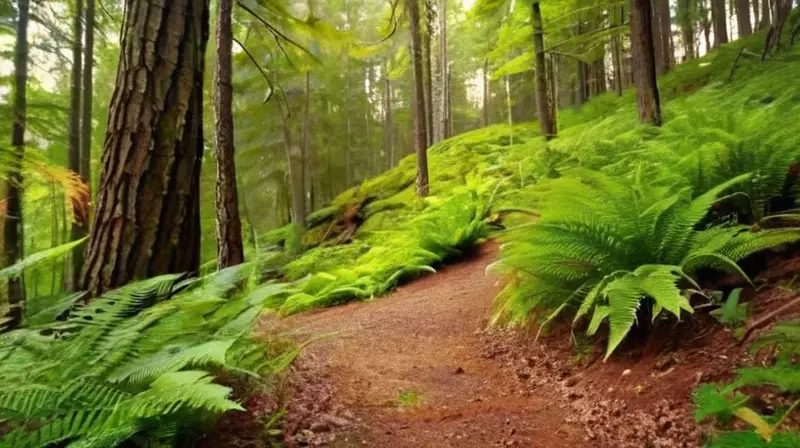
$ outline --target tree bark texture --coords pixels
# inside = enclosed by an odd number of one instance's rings
[[[761,13],[761,17],[759,23],[759,28],[768,28],[771,24],[771,20],[772,12],[770,6],[770,0],[761,0],[761,8],[760,6]],[[760,0],[752,0],[756,2]]]
[[[739,38],[750,36],[753,32],[752,28],[750,12],[750,0],[735,0],[736,13],[738,32]]]
[[[80,162],[79,174],[87,189],[87,201],[88,205],[83,211],[83,219],[77,220],[73,227],[73,240],[85,237],[88,233],[89,229],[88,225],[91,218],[91,167],[93,108],[93,83],[95,15],[95,0],[86,0],[84,36],[82,85],[81,92],[82,97],[81,102]],[[84,251],[76,250],[72,253],[74,269],[74,285],[79,285],[84,262]]]
[[[695,0],[678,0],[678,10],[676,18],[681,31],[681,38],[683,43],[685,59],[690,60],[695,59],[695,35],[694,24]]]
[[[429,182],[427,158],[427,132],[425,104],[423,62],[419,24],[420,24],[419,7],[417,0],[406,0],[406,5],[409,22],[409,32],[413,71],[414,95],[413,107],[414,127],[414,146],[417,157],[417,167],[416,190],[418,196],[423,197],[429,195]]]
[[[68,133],[68,169],[77,174],[81,173],[81,94],[83,70],[82,65],[83,51],[82,47],[83,23],[83,0],[75,0],[75,15],[73,25],[72,60],[70,95],[70,115]],[[75,291],[80,280],[83,258],[78,249],[69,258],[68,275],[65,282],[65,288],[69,291]],[[87,227],[86,218],[80,210],[80,205],[76,203],[73,209],[73,221],[71,229],[71,240],[76,240],[85,236]]]
[[[120,59],[115,90],[111,100],[95,216],[86,253],[82,287],[96,294],[127,283],[134,279],[167,273],[196,271],[200,258],[199,181],[203,149],[202,104],[205,48],[208,38],[208,0],[131,0],[128,4],[122,35]]]
[[[80,165],[80,175],[89,190],[89,196],[91,199],[91,158],[92,140],[93,87],[94,49],[95,15],[95,0],[86,0],[85,19],[85,31],[83,72],[82,100],[81,105],[82,109]]]
[[[448,107],[448,97],[450,90],[448,75],[449,69],[448,44],[447,41],[447,12],[448,0],[440,0],[439,11],[439,55],[440,59],[439,63],[440,101],[439,107],[440,111],[439,133],[440,141],[449,138],[449,121],[450,119]]]
[[[15,164],[9,168],[7,185],[3,240],[5,252],[5,259],[8,264],[14,264],[24,256],[24,246],[22,192],[23,179],[22,164],[24,157],[24,137],[26,125],[26,113],[27,101],[26,90],[28,74],[28,46],[29,0],[18,0],[18,10],[14,56],[13,115],[11,144],[14,152]],[[8,301],[10,308],[6,328],[16,328],[21,322],[25,304],[25,292],[22,278],[17,277],[8,280]]]
[[[710,38],[711,30],[712,26],[709,17],[709,9],[708,4],[711,0],[698,0],[698,11],[701,18],[700,23],[703,33],[705,44],[706,53],[710,51],[713,47]]]
[[[233,0],[218,0],[217,9],[216,50],[216,68],[213,81],[213,88],[216,154],[216,176],[215,195],[217,251],[217,268],[222,269],[243,263],[244,256],[236,177],[234,138],[232,70],[232,47],[233,43],[232,22]]]
[[[660,53],[662,58],[660,65],[663,69],[662,74],[668,72],[674,65],[674,47],[672,39],[671,16],[669,0],[655,0],[654,5],[657,8],[656,15],[658,19],[658,33],[661,35],[659,41],[661,45]]]
[[[427,140],[426,144],[429,148],[433,142],[433,91],[432,52],[432,41],[434,13],[431,8],[430,3],[426,1],[424,10],[425,18],[424,16],[425,29],[422,34],[423,40],[424,63],[425,91],[426,135]]]
[[[545,57],[542,19],[539,1],[534,1],[532,5],[532,13],[533,33],[535,56],[535,72],[537,112],[541,133],[546,139],[552,139],[556,134],[553,118],[550,114],[547,73]]]
[[[631,23],[631,34],[633,57],[634,75],[637,91],[637,100],[639,112],[639,120],[645,123],[661,126],[661,119],[660,102],[656,78],[655,58],[653,41],[651,4],[651,0],[632,0]]]
[[[722,45],[728,43],[728,35],[726,15],[726,0],[711,0],[711,6],[712,22],[714,34],[714,44],[713,48],[718,48]]]

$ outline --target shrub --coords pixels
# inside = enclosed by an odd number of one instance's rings
[[[186,280],[181,275],[168,275],[141,281],[107,293],[86,304],[70,304],[58,314],[58,319],[28,318],[26,327],[0,335],[0,419],[6,422],[8,431],[0,440],[0,446],[17,447],[61,445],[88,447],[115,446],[133,437],[165,442],[210,424],[224,412],[242,410],[241,406],[230,398],[231,389],[216,382],[212,372],[242,375],[255,378],[284,368],[298,352],[292,348],[272,356],[265,356],[264,347],[250,338],[249,334],[267,296],[264,291],[238,292],[238,286],[250,268],[246,265],[219,272],[202,279]]]
[[[603,321],[608,320],[610,329],[606,357],[617,348],[641,315],[653,320],[664,312],[680,317],[682,311],[693,312],[683,291],[690,287],[699,289],[692,275],[698,268],[709,267],[735,272],[747,278],[736,262],[755,252],[784,243],[800,240],[800,229],[751,231],[742,225],[722,224],[699,230],[709,210],[723,192],[750,179],[749,173],[720,184],[694,199],[687,187],[676,191],[588,171],[579,171],[570,176],[543,183],[539,189],[541,220],[514,229],[506,236],[501,258],[496,267],[511,276],[511,282],[498,297],[497,318],[505,317],[524,323],[534,311],[553,310],[547,322],[565,310],[574,311],[576,322],[584,316],[591,316],[587,332],[593,335]]]

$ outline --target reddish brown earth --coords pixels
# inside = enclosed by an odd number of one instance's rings
[[[536,447],[694,447],[702,443],[702,433],[708,426],[694,424],[691,392],[702,382],[730,380],[736,366],[765,362],[767,358],[754,356],[733,337],[732,331],[717,324],[701,305],[692,319],[659,322],[648,334],[632,336],[606,363],[602,358],[604,334],[590,340],[571,337],[570,323],[561,323],[536,343],[527,331],[486,329],[492,302],[500,286],[497,280],[485,274],[485,267],[494,260],[498,246],[490,241],[474,257],[406,285],[387,297],[303,314],[280,320],[270,317],[263,319],[258,330],[265,336],[290,334],[296,340],[320,338],[308,346],[279,386],[246,399],[247,417],[237,414],[226,415],[217,434],[203,446],[270,446],[263,424],[278,408],[287,410],[273,439],[289,446],[374,447],[478,447],[501,446]],[[796,297],[794,289],[775,286],[744,294],[751,303],[752,320]],[[770,264],[766,278],[770,284],[797,274],[797,260]],[[798,316],[799,310],[780,319]]]
[[[305,441],[302,432],[298,441],[336,446],[413,447],[464,447],[517,446],[568,447],[581,445],[585,434],[579,425],[567,422],[569,404],[555,388],[544,387],[532,392],[526,389],[526,382],[507,371],[505,363],[486,351],[486,328],[492,300],[499,288],[495,280],[485,275],[485,267],[493,260],[497,245],[487,245],[470,261],[443,268],[440,272],[404,286],[389,296],[369,302],[355,303],[286,319],[282,323],[301,335],[311,337],[329,334],[328,338],[310,345],[299,365],[313,366],[307,375],[322,377],[330,386],[328,411],[336,416],[312,424]]]

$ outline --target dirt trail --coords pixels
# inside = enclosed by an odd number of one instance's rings
[[[503,361],[486,352],[483,334],[493,298],[499,289],[495,279],[484,274],[486,266],[493,261],[497,247],[491,243],[484,246],[475,257],[399,288],[395,293],[371,302],[356,303],[295,316],[282,322],[305,337],[334,333],[332,337],[313,344],[303,356],[317,365],[316,374],[329,386],[332,408],[351,422],[338,432],[332,446],[417,447],[485,447],[489,446],[566,447],[583,446],[585,433],[579,425],[566,423],[568,404],[556,390],[546,385],[538,388],[532,393],[524,387],[524,381],[504,368]]]

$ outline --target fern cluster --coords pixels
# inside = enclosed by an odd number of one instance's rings
[[[276,356],[266,356],[264,346],[249,337],[252,325],[263,308],[264,291],[240,292],[239,286],[245,279],[249,266],[241,266],[199,279],[188,280],[178,275],[162,276],[135,283],[107,293],[86,303],[73,295],[26,318],[26,327],[0,335],[0,419],[7,430],[0,440],[0,447],[40,447],[54,445],[76,447],[104,447],[115,446],[129,439],[158,439],[165,442],[214,422],[223,412],[241,410],[242,406],[230,398],[231,389],[215,382],[214,372],[227,372],[255,377],[284,368],[295,357],[296,349],[290,348]]]
[[[695,417],[698,422],[712,417],[722,424],[727,423],[734,416],[751,426],[754,431],[721,432],[709,443],[713,447],[760,447],[765,446],[792,447],[800,445],[800,431],[781,431],[781,425],[800,403],[800,367],[795,360],[800,351],[800,321],[781,322],[770,332],[759,338],[752,346],[753,350],[768,348],[778,353],[776,361],[773,365],[741,368],[737,372],[737,377],[729,384],[704,384],[695,391],[694,398],[696,408]],[[762,415],[748,406],[750,397],[742,391],[749,386],[773,388],[795,400],[791,406],[781,409],[773,415]]]
[[[693,199],[692,189],[655,186],[645,182],[638,176],[631,180],[586,170],[576,170],[571,175],[542,183],[538,189],[538,209],[542,218],[508,232],[497,269],[511,276],[512,280],[499,296],[496,317],[522,322],[530,318],[533,311],[548,310],[547,322],[566,310],[572,312],[576,323],[586,316],[589,321],[587,332],[594,335],[602,322],[608,321],[610,329],[607,356],[615,350],[639,319],[655,320],[663,313],[677,317],[693,311],[684,291],[700,289],[693,276],[699,268],[714,268],[738,274],[749,281],[736,262],[760,250],[800,240],[800,229],[754,230],[747,226],[724,223],[704,225],[704,221],[709,211],[723,193],[751,180],[752,175],[744,174],[716,186]]]
[[[364,236],[364,242],[344,246],[320,247],[310,251],[284,268],[294,278],[300,278],[273,298],[269,305],[278,309],[281,314],[290,314],[317,307],[328,306],[354,299],[365,299],[381,295],[392,289],[401,282],[428,272],[435,272],[435,267],[450,260],[461,256],[479,244],[489,233],[489,225],[485,222],[490,210],[491,194],[487,197],[473,190],[466,190],[443,201],[430,197],[426,210],[407,222],[403,227],[395,230],[376,231]]]

